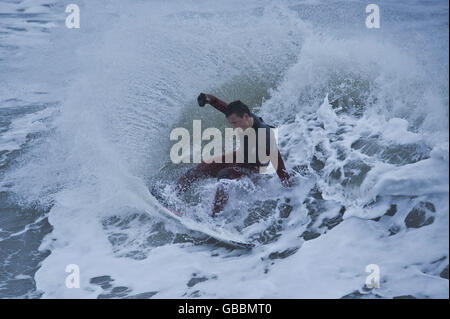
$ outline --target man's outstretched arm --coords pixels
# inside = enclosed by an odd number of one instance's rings
[[[198,96],[198,103],[200,106],[204,106],[206,102],[207,103],[211,105],[215,108],[221,112],[225,114],[225,110],[226,110],[228,104],[225,102],[221,100],[210,94],[206,94],[202,93]]]
[[[276,142],[271,145],[270,160],[272,162],[272,166],[276,169],[276,172],[281,181],[282,185],[288,187],[292,185],[292,180],[291,180],[286,168],[280,152],[278,148],[277,143]]]
[[[284,187],[285,186],[291,186],[291,183],[290,176],[288,173],[281,155],[280,151],[278,149],[278,157],[277,168],[276,172],[281,181]]]

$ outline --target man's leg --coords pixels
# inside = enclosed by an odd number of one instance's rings
[[[186,191],[190,188],[193,183],[202,178],[217,177],[220,171],[225,168],[230,166],[232,164],[222,163],[208,163],[202,162],[195,167],[189,170],[182,176],[178,180],[176,184],[176,189],[179,194]]]
[[[223,153],[220,163],[214,162],[209,163],[203,162],[199,164],[195,167],[187,171],[183,176],[179,178],[176,184],[176,190],[179,194],[185,191],[190,188],[192,184],[201,178],[217,177],[220,171],[226,168],[235,166],[236,158],[236,152],[233,152],[233,163],[225,163],[226,157]]]
[[[236,179],[240,178],[244,176],[250,176],[253,170],[237,166],[228,167],[223,169],[218,173],[217,177],[219,180],[224,179]],[[228,200],[229,196],[224,187],[223,184],[220,183],[216,191],[212,215],[213,217],[221,211],[222,211],[226,204]]]

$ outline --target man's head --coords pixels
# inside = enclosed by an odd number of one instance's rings
[[[232,128],[240,128],[244,130],[251,127],[253,124],[253,119],[250,111],[247,105],[246,105],[239,100],[230,103],[227,107],[225,114],[228,121]]]

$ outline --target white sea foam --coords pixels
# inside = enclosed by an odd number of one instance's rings
[[[91,281],[94,277],[109,276],[114,287],[128,287],[129,291],[119,297],[157,291],[153,298],[207,297],[216,298],[338,298],[364,288],[367,264],[378,264],[381,272],[380,288],[369,293],[387,298],[409,294],[417,297],[448,298],[448,280],[438,276],[448,261],[448,103],[444,96],[449,87],[434,76],[441,57],[422,63],[422,48],[411,51],[387,37],[385,41],[363,29],[338,38],[326,32],[334,24],[299,18],[299,9],[269,2],[248,2],[236,12],[237,2],[208,5],[204,2],[142,3],[94,2],[81,3],[83,33],[70,33],[66,30],[55,30],[51,46],[61,49],[50,55],[63,61],[47,73],[64,80],[65,91],[55,84],[62,105],[53,122],[53,134],[22,157],[19,163],[4,176],[3,184],[30,203],[39,201],[50,208],[49,221],[53,228],[40,247],[51,251],[35,275],[36,285],[45,298],[95,298],[110,291]],[[174,243],[175,234],[195,236],[151,209],[149,191],[158,176],[163,184],[172,184],[183,170],[167,162],[170,129],[201,117],[209,125],[222,127],[225,123],[214,109],[197,108],[195,98],[202,91],[213,93],[226,101],[240,99],[252,105],[259,104],[258,112],[267,122],[279,125],[280,148],[290,171],[297,170],[297,185],[289,190],[283,189],[276,177],[255,186],[249,195],[242,191],[249,181],[231,183],[231,200],[224,215],[215,221],[231,232],[241,228],[241,234],[258,245],[250,251],[232,251],[212,244]],[[1,137],[5,149],[18,149],[28,133],[41,130],[40,113],[15,120],[11,129]],[[210,212],[215,183],[209,180],[199,184],[194,195],[202,199],[187,212],[204,221]],[[406,227],[404,221],[409,212],[421,205],[428,205],[434,220],[430,225],[417,228]],[[67,264],[80,266],[81,289],[68,289],[65,284]],[[312,208],[307,205],[313,187],[319,188],[324,202]],[[346,96],[353,97],[352,110],[334,106],[333,102]],[[306,241],[300,236],[306,231],[317,231],[318,238]],[[281,218],[282,204],[292,207],[289,216]],[[194,277],[207,278],[193,287],[186,284]],[[393,204],[398,208],[394,217],[384,215]],[[243,229],[250,213],[259,219]],[[399,231],[392,235],[393,226],[399,226]],[[434,47],[425,56],[433,57]],[[338,215],[336,225],[329,222]]]

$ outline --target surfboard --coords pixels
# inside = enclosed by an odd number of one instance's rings
[[[208,225],[200,224],[188,217],[183,215],[184,214],[162,204],[157,198],[150,194],[152,199],[149,204],[151,203],[152,209],[176,222],[180,224],[184,227],[192,231],[201,233],[208,236],[213,238],[220,242],[224,243],[237,248],[241,248],[250,249],[255,245],[246,241],[238,235],[231,232],[225,229],[219,227],[211,228],[212,225]]]

